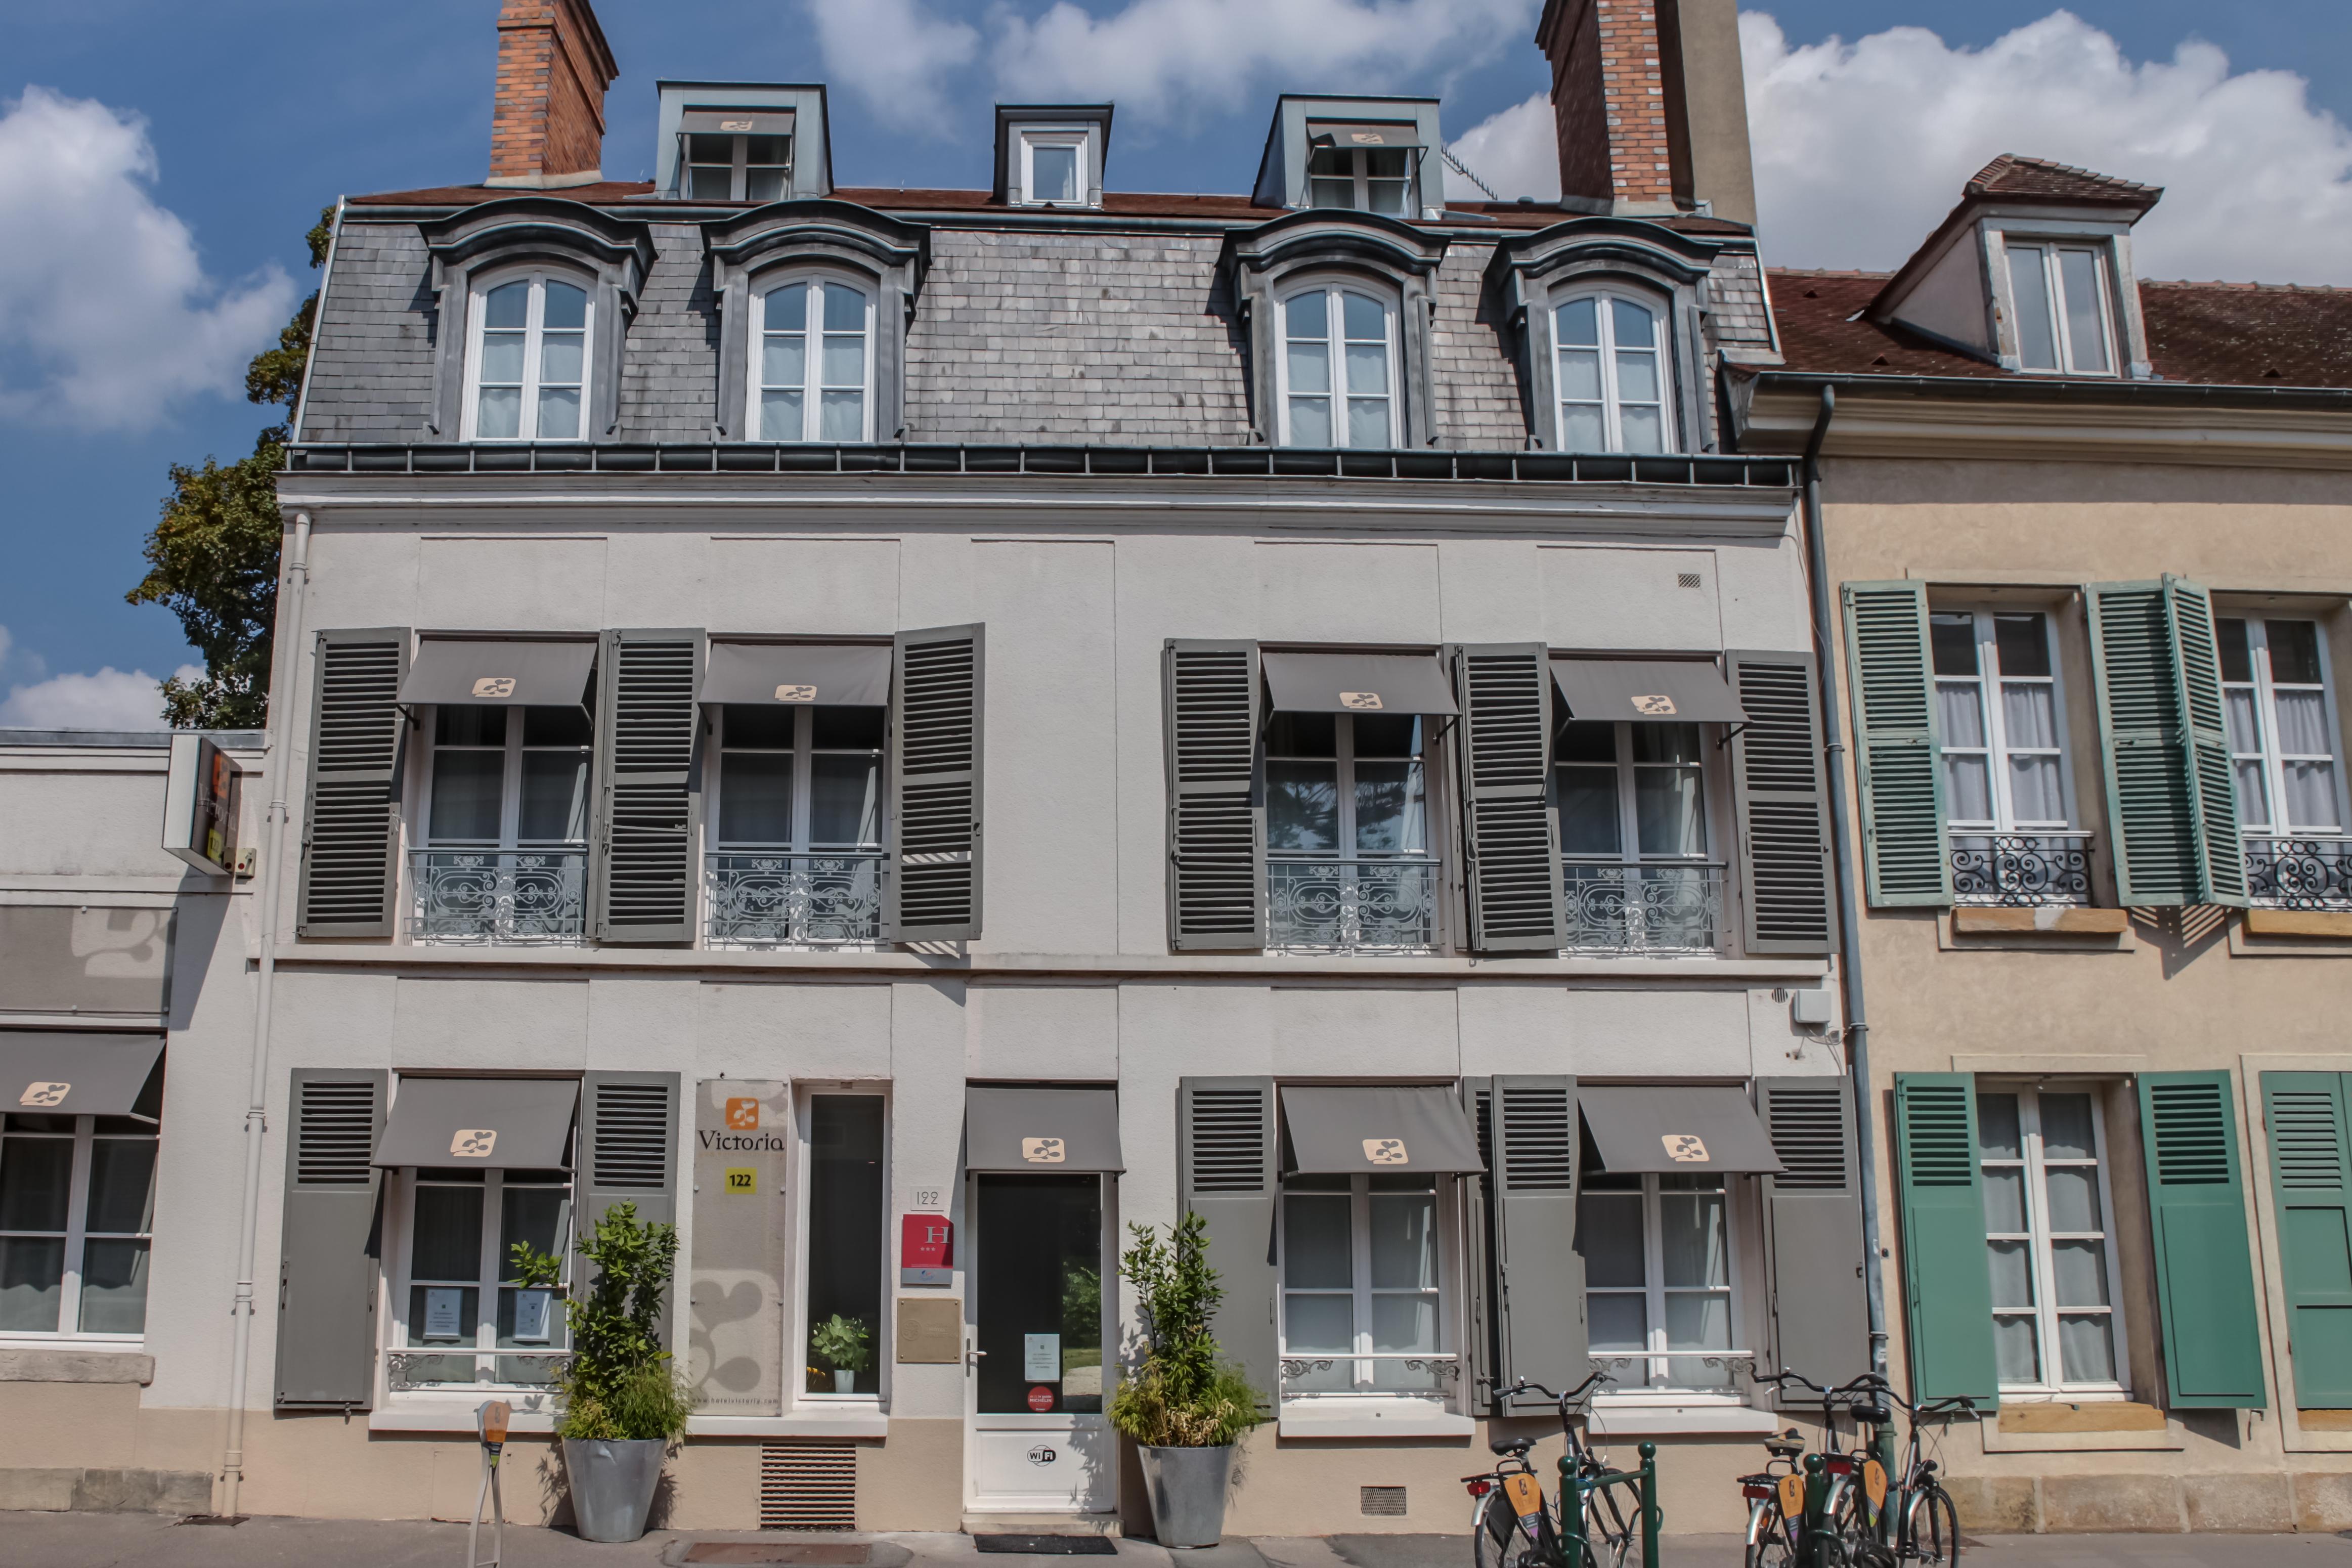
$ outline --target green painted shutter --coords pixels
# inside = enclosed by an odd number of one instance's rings
[[[1270,1411],[1278,1396],[1280,1376],[1276,1309],[1279,1282],[1276,1266],[1275,1232],[1280,1195],[1276,1171],[1275,1087],[1271,1078],[1187,1078],[1179,1080],[1179,1184],[1183,1209],[1202,1215],[1207,1226],[1208,1259],[1224,1291],[1212,1325],[1223,1352],[1240,1366]]]
[[[317,635],[298,902],[298,933],[306,937],[389,937],[394,933],[401,743],[405,722],[396,697],[408,663],[408,629],[325,630]]]
[[[898,633],[895,639],[891,701],[888,712],[888,795],[891,850],[884,892],[884,935],[895,942],[971,941],[980,937],[982,915],[982,817],[984,627],[979,624]]]
[[[2266,1072],[2262,1083],[2283,1279],[2286,1299],[2295,1402],[2303,1409],[2352,1409],[2352,1138],[2347,1138],[2347,1079],[2342,1074],[2307,1072]]]
[[[1990,1408],[1999,1396],[1982,1190],[1975,1140],[1976,1103],[1973,1077],[1958,1073],[1896,1074],[1894,1097],[1908,1357],[1915,1401],[1966,1394]]]
[[[1744,947],[1747,953],[1829,954],[1836,929],[1832,907],[1829,816],[1815,661],[1812,653],[1728,650],[1726,655],[1727,675],[1748,720],[1732,733],[1730,759],[1743,886]]]
[[[2149,1192],[2162,1344],[2170,1406],[2191,1408],[2265,1408],[2259,1324],[2230,1073],[2217,1070],[2142,1074],[2137,1087]]]
[[[1477,952],[1556,952],[1563,945],[1562,869],[1549,790],[1551,675],[1542,644],[1463,645],[1454,653],[1456,694],[1462,710],[1459,743],[1470,944]]]
[[[1591,1370],[1583,1258],[1577,1246],[1579,1119],[1576,1078],[1565,1075],[1497,1076],[1491,1080],[1495,1258],[1498,1363],[1493,1374],[1503,1384],[1524,1377],[1561,1392],[1587,1376]],[[1554,1402],[1530,1394],[1507,1402],[1509,1414],[1549,1413]]]
[[[2086,588],[2108,809],[2123,905],[2245,904],[2245,877],[2237,837],[2210,605],[2204,589],[2176,577],[2158,581],[2089,584]]]
[[[1169,794],[1168,839],[1170,946],[1176,951],[1255,951],[1263,946],[1265,897],[1264,808],[1256,765],[1262,682],[1255,642],[1170,639],[1164,652],[1163,716]]]
[[[1945,840],[1946,802],[1935,727],[1935,698],[1925,584],[1903,581],[1847,583],[1842,588],[1854,726],[1868,901],[1874,906],[1949,906],[1955,897]]]
[[[698,872],[694,855],[694,816],[698,800],[696,754],[700,728],[698,703],[705,641],[701,631],[616,629],[604,632],[600,655],[594,759],[596,810],[590,858],[594,936],[605,942],[690,943],[694,940]]]

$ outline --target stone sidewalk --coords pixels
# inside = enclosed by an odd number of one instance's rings
[[[258,1517],[235,1526],[184,1522],[156,1515],[0,1512],[0,1565],[47,1568],[462,1568],[467,1545],[465,1526],[409,1521],[333,1521]],[[1079,1568],[1060,1557],[979,1553],[969,1536],[952,1534],[808,1535],[656,1531],[632,1545],[594,1545],[561,1531],[516,1526],[506,1531],[504,1568],[571,1568],[574,1565],[740,1565],[749,1568]],[[1962,1560],[1974,1568],[2352,1568],[2352,1538],[2326,1535],[2072,1535],[1969,1538]],[[1234,1538],[1209,1551],[1172,1552],[1145,1541],[1118,1540],[1116,1568],[1469,1568],[1468,1545],[1459,1536],[1356,1535],[1322,1538]],[[1738,1568],[1741,1543],[1730,1536],[1668,1537],[1661,1568]]]

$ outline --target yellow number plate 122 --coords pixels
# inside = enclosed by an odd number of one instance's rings
[[[728,1168],[725,1173],[725,1190],[730,1194],[754,1194],[756,1190],[756,1168]]]

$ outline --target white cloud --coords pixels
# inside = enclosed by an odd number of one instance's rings
[[[93,674],[67,673],[28,685],[16,685],[0,703],[0,726],[41,729],[153,731],[165,729],[158,679],[142,670],[121,671],[108,665]],[[194,665],[184,665],[173,673],[182,679],[201,679],[204,670]]]
[[[924,12],[914,0],[805,0],[829,73],[843,85],[854,89],[878,110],[909,122],[936,127],[946,120],[942,79],[951,70],[968,65],[978,52],[980,34],[963,22],[941,20]]]
[[[2165,198],[2135,232],[2135,260],[2142,276],[2352,283],[2352,132],[2308,102],[2305,79],[2281,70],[2231,72],[2226,56],[2209,43],[2184,42],[2168,61],[2131,62],[2109,36],[2063,9],[1974,50],[1951,47],[1923,27],[1896,27],[1859,39],[1793,47],[1770,15],[1751,12],[1739,18],[1765,247],[1780,264],[1882,268],[1898,264],[1956,202],[1966,178],[2000,152],[2025,153],[2166,187]]]
[[[1451,142],[1450,149],[1456,158],[1506,200],[1525,196],[1546,202],[1557,199],[1560,192],[1556,121],[1549,96],[1539,92],[1522,102],[1496,113]]]
[[[102,105],[30,87],[0,115],[0,415],[61,419],[86,427],[136,429],[155,423],[175,401],[195,394],[239,391],[245,363],[273,338],[292,310],[295,286],[275,264],[233,286],[207,276],[188,226],[152,197],[158,163],[142,119]]]

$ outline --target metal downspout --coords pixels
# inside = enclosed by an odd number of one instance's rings
[[[1855,1109],[1866,1308],[1871,1370],[1885,1376],[1889,1363],[1874,1130],[1875,1106],[1869,1062],[1868,1034],[1853,847],[1851,792],[1848,784],[1831,596],[1822,510],[1819,458],[1836,405],[1833,388],[1821,389],[1819,411],[1804,450],[1802,507],[1814,636],[1819,652],[1824,739],[1839,912],[1839,964],[1844,1001],[1845,1040]]]
[[[237,1518],[242,1472],[261,1188],[275,963],[289,815],[289,787],[293,768],[289,747],[284,743],[299,652],[311,520],[308,511],[298,511],[287,571],[285,611],[275,653],[279,665],[268,721],[266,753],[270,788],[268,844],[260,873],[263,878],[254,1027],[250,1056],[248,1104],[245,1116],[246,1152],[237,1279],[235,1291],[227,1428],[222,1464],[222,1516]]]

